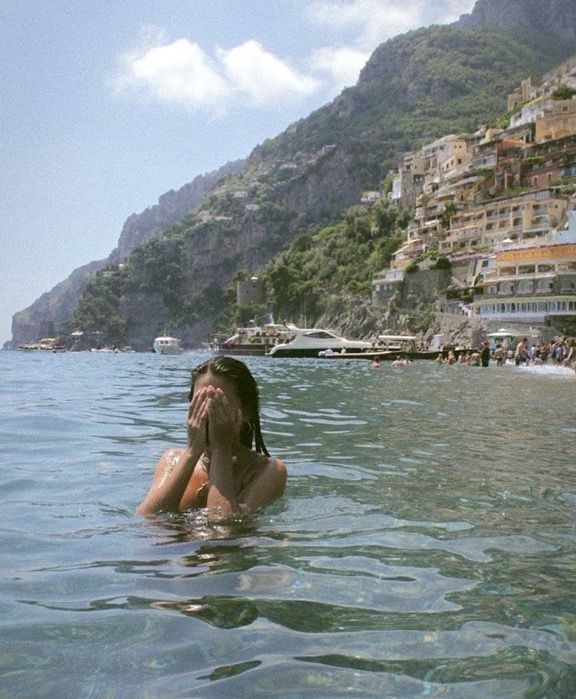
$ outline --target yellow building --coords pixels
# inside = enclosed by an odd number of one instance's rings
[[[552,100],[548,109],[546,109],[542,115],[536,118],[536,129],[535,136],[536,142],[539,142],[556,139],[571,135],[576,133],[576,98],[568,100]]]
[[[489,320],[542,323],[553,317],[576,317],[576,211],[569,211],[571,225],[568,230],[550,232],[544,239],[504,243],[496,251],[483,273],[482,294],[475,299],[474,307],[477,314]]]
[[[568,204],[567,200],[553,197],[549,191],[545,189],[496,200],[458,212],[452,216],[450,228],[447,237],[439,243],[439,254],[446,256],[456,256],[460,254],[467,254],[485,248],[492,248],[506,239],[518,240],[537,239],[545,235],[560,223]]]

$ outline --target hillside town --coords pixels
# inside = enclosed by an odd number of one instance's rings
[[[447,344],[477,345],[485,335],[506,326],[511,338],[526,336],[543,343],[560,336],[576,337],[576,55],[544,75],[526,77],[507,98],[507,114],[472,133],[449,134],[423,145],[420,149],[403,154],[396,171],[390,171],[383,187],[364,190],[355,201],[364,207],[377,207],[384,198],[411,215],[401,245],[393,254],[389,266],[371,280],[370,315],[376,317],[380,332],[416,332],[424,344],[444,335]],[[276,235],[281,227],[287,236],[289,226],[297,228],[300,218],[271,198],[271,193],[294,185],[334,158],[334,143],[249,162],[241,173],[222,178],[188,217],[192,225],[223,224],[224,238],[212,245],[231,244],[225,225],[238,225],[244,237],[233,236],[246,267],[253,271],[257,268],[256,260],[266,239],[262,216],[272,220]],[[140,349],[150,344],[136,336],[127,340],[82,323],[70,323],[70,334],[64,339],[53,321],[42,322],[34,332],[34,320],[22,318],[22,335],[30,324],[31,341],[15,343],[22,349],[108,348]],[[264,284],[237,280],[237,305],[252,306],[265,303]],[[96,273],[94,277],[113,284],[124,276],[126,264],[122,261]],[[379,334],[373,328],[364,329],[352,319],[347,325],[351,334],[372,340]],[[436,310],[415,330],[405,319],[432,305]],[[340,323],[333,318],[323,319],[332,328]],[[167,232],[158,237],[167,242]]]
[[[393,181],[391,196],[398,203],[414,211],[403,245],[395,252],[390,267],[372,280],[372,300],[375,306],[405,305],[412,279],[427,273],[428,292],[437,295],[442,310],[489,322],[510,323],[566,329],[576,318],[576,55],[540,78],[528,76],[508,97],[508,113],[498,126],[483,127],[473,134],[452,134],[429,143],[417,151],[405,154]]]

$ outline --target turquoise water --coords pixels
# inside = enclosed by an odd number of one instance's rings
[[[576,695],[576,475],[575,376],[550,369],[444,367],[424,361],[405,368],[372,369],[364,361],[247,359],[261,385],[264,435],[270,451],[286,460],[290,475],[285,497],[257,516],[224,526],[209,524],[201,513],[145,520],[132,513],[148,487],[155,460],[167,446],[182,443],[189,370],[207,355],[31,354],[0,352],[0,438],[2,503],[0,525],[0,697],[137,697],[572,697]]]

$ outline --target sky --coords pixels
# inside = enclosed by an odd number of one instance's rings
[[[355,84],[361,69],[374,49],[389,38],[423,26],[450,23],[473,8],[473,0],[212,0],[0,0],[0,44],[4,48],[0,69],[0,346],[11,337],[11,318],[83,264],[106,257],[115,248],[126,217],[155,204],[160,195],[232,160],[246,157],[257,144],[284,131],[293,122],[333,99],[343,88]]]

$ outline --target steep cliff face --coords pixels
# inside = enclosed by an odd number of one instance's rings
[[[50,336],[58,333],[65,322],[71,319],[87,280],[91,275],[111,263],[118,263],[128,257],[138,246],[165,231],[188,214],[193,208],[197,206],[222,178],[232,175],[243,168],[245,161],[235,161],[225,165],[214,172],[199,176],[178,190],[165,193],[159,199],[157,204],[138,214],[132,214],[126,221],[120,235],[118,246],[107,259],[89,263],[73,271],[69,278],[61,282],[40,297],[29,307],[15,314],[12,321],[12,340],[8,345],[14,347],[21,343],[33,342],[42,336]]]
[[[76,269],[69,277],[41,296],[30,306],[14,315],[12,321],[12,343],[7,343],[15,347],[20,343],[27,343],[32,342],[42,337],[49,337],[57,335],[63,323],[67,321],[72,315],[79,299],[87,277],[105,267],[107,260],[95,261]]]
[[[576,3],[572,0],[478,0],[471,14],[462,16],[458,22],[459,26],[476,28],[483,27],[495,27],[516,32],[526,32],[550,35],[566,42],[576,42]]]
[[[195,207],[202,202],[205,197],[221,179],[239,172],[243,167],[246,161],[241,160],[228,163],[214,172],[199,176],[176,191],[172,190],[160,196],[157,204],[138,214],[132,214],[126,221],[121,232],[117,248],[111,253],[110,262],[116,263],[126,258],[131,252],[151,238],[167,230],[176,222],[184,218]]]
[[[296,178],[275,195],[275,201],[290,212],[291,219],[290,228],[291,232],[297,232],[309,225],[334,220],[343,209],[358,202],[363,189],[375,182],[360,169],[354,153],[350,152],[345,145],[341,145],[322,160],[322,162],[301,176]]]
[[[225,303],[225,293],[235,269],[254,269],[281,249],[281,238],[274,239],[265,226],[257,222],[241,227],[229,221],[217,221],[204,224],[196,224],[187,230],[185,237],[174,244],[168,237],[157,244],[166,250],[176,244],[175,255],[156,249],[154,265],[162,278],[158,282],[151,279],[150,263],[128,261],[131,279],[120,300],[120,313],[126,324],[125,341],[137,350],[150,350],[154,336],[167,332],[177,335],[187,345],[196,345],[206,340],[213,325],[215,316],[221,311]],[[172,259],[171,271],[166,263],[166,259]]]

